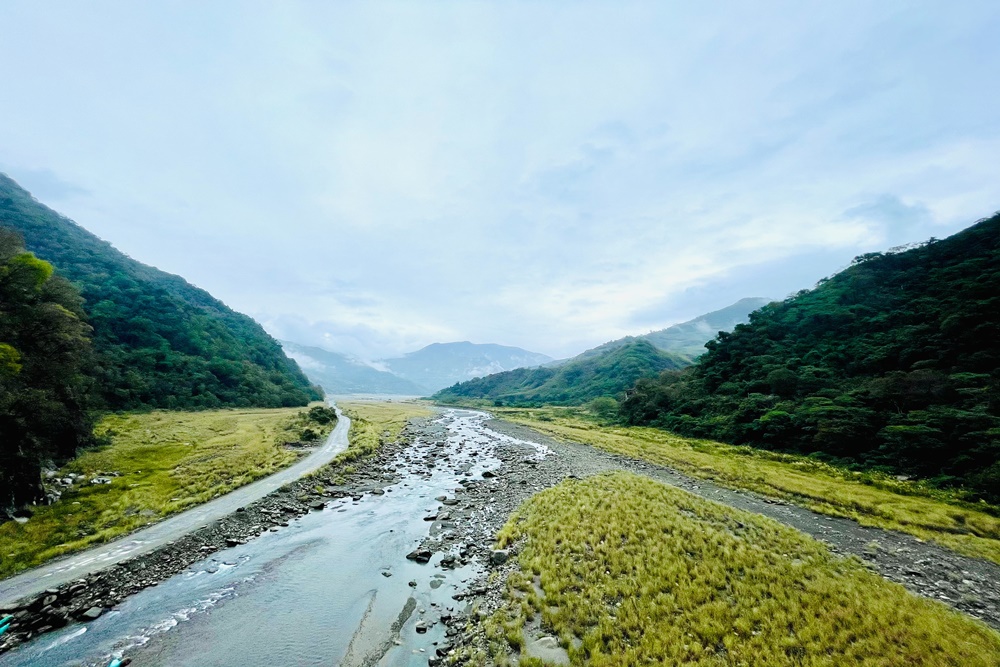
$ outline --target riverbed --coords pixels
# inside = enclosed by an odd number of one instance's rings
[[[450,503],[486,470],[497,467],[496,440],[476,440],[471,437],[483,415],[449,410],[419,432],[408,448],[398,451],[386,467],[399,475],[399,481],[358,499],[349,496],[329,503],[325,509],[298,518],[243,545],[220,551],[160,584],[140,592],[89,624],[74,624],[36,639],[0,657],[0,667],[36,665],[105,665],[115,657],[130,656],[136,665],[225,665],[322,664],[351,666],[424,665],[446,642],[441,618],[464,612],[464,604],[452,598],[479,572],[477,561],[441,563],[449,551],[441,548],[426,565],[406,557],[433,533],[436,541],[447,545],[451,536],[450,521],[425,521],[443,507],[437,497]]]

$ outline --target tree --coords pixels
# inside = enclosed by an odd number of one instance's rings
[[[60,460],[72,455],[79,446],[89,441],[93,424],[86,408],[87,380],[83,372],[89,359],[91,329],[83,320],[82,301],[71,284],[53,274],[53,267],[25,250],[19,236],[12,231],[0,228],[0,458],[0,507],[9,508],[41,499],[40,473],[42,461],[49,459]]]

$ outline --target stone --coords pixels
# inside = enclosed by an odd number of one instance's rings
[[[78,616],[81,621],[87,622],[95,620],[100,617],[104,613],[105,609],[102,607],[96,607],[96,606],[88,609]]]
[[[491,551],[490,558],[490,563],[493,565],[501,565],[507,562],[510,554],[508,550],[495,550]]]
[[[409,553],[406,557],[408,560],[412,560],[419,563],[425,563],[429,562],[432,556],[432,552],[427,549],[419,549]]]

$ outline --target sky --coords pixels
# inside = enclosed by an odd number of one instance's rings
[[[616,337],[663,328],[753,295],[781,299],[845,267],[858,254],[954,233],[1000,208],[1000,2],[625,2],[101,2],[6,0],[0,7],[0,168],[49,205],[138,260],[182,276],[261,322],[273,336],[372,359],[394,356],[436,342],[463,340],[508,344],[562,358]]]

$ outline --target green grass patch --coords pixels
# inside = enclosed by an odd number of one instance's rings
[[[484,621],[495,664],[508,664],[507,653],[523,646],[522,629],[532,620],[561,641],[574,665],[610,666],[669,665],[910,667],[916,665],[976,667],[1000,665],[1000,634],[936,602],[919,598],[867,571],[859,561],[834,556],[821,543],[775,521],[700,498],[694,495],[631,473],[614,473],[560,484],[533,497],[516,512],[497,537],[499,548],[520,544],[519,570],[508,578],[504,606]],[[540,665],[536,659],[521,658],[519,665]]]
[[[434,412],[424,405],[408,402],[390,402],[358,401],[338,403],[339,407],[351,418],[351,428],[349,434],[349,447],[335,459],[334,464],[344,464],[366,458],[374,454],[383,443],[394,441],[410,419],[431,416]]]
[[[25,525],[10,521],[0,525],[0,577],[5,577],[58,556],[114,539],[169,515],[204,502],[274,472],[296,460],[300,454],[282,446],[286,442],[323,438],[333,427],[333,422],[321,423],[309,418],[309,411],[298,408],[114,414],[103,417],[94,432],[110,444],[81,453],[58,473],[61,478],[71,473],[84,474],[87,481],[65,492],[58,503],[37,508]],[[90,479],[105,471],[121,473],[106,485],[89,484]]]
[[[509,409],[491,408],[497,415],[557,438],[591,445],[610,452],[675,468],[691,476],[708,479],[725,487],[750,490],[782,499],[824,514],[850,518],[863,525],[901,531],[945,546],[965,555],[1000,563],[1000,520],[995,507],[963,500],[956,494],[876,473],[857,473],[804,457],[677,436],[659,429],[644,427],[618,427],[602,425],[579,410],[570,408]]]

